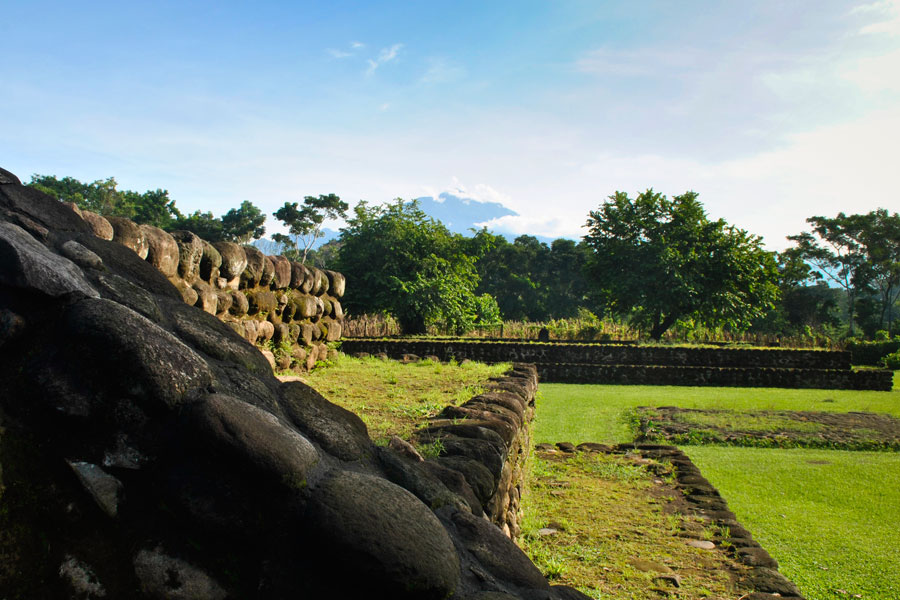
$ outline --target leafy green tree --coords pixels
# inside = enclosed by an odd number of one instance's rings
[[[889,336],[893,330],[893,309],[900,296],[900,213],[889,214],[886,209],[880,208],[864,215],[852,215],[858,230],[857,236],[866,257],[866,262],[861,278],[868,286],[875,298],[874,320],[877,324],[876,329],[887,329]]]
[[[617,192],[588,217],[585,242],[593,251],[589,265],[590,272],[610,312],[631,317],[636,325],[648,328],[650,336],[656,340],[680,319],[685,318],[713,327],[724,326],[738,330],[746,329],[754,319],[762,316],[771,308],[778,294],[776,266],[773,253],[763,250],[760,238],[728,224],[723,220],[710,221],[695,192],[687,192],[671,199],[650,189],[632,199],[623,192]]]
[[[274,216],[288,227],[289,235],[281,234],[272,235],[274,240],[284,245],[288,250],[292,249],[297,250],[302,263],[306,263],[310,250],[322,234],[322,225],[326,219],[346,218],[349,205],[334,194],[316,196],[305,196],[301,207],[297,202],[287,203],[275,212]]]
[[[226,239],[242,244],[249,243],[251,239],[260,239],[265,232],[264,224],[266,217],[258,208],[249,201],[245,200],[241,203],[240,207],[231,209],[221,217],[222,233]]]
[[[900,217],[895,213],[891,216],[883,208],[864,215],[847,215],[842,212],[835,217],[812,216],[806,220],[812,227],[812,232],[804,232],[787,238],[796,243],[794,252],[812,266],[812,277],[828,282],[845,290],[849,307],[849,334],[853,337],[857,315],[857,300],[873,293],[879,294],[880,304],[879,325],[887,315],[889,323],[892,319],[891,310],[900,292]],[[876,311],[867,300],[865,310],[870,321]]]
[[[347,297],[346,307],[351,313],[378,312],[390,313],[397,319],[405,333],[416,334],[424,333],[430,324],[461,333],[478,321],[479,302],[489,302],[486,298],[479,301],[475,292],[479,278],[474,266],[478,257],[467,254],[472,250],[472,241],[452,233],[441,223],[427,216],[415,201],[407,202],[399,199],[391,204],[372,207],[361,201],[339,236],[340,247],[336,269],[344,274],[353,293]]]
[[[175,205],[175,201],[168,196],[168,191],[160,189],[140,193],[129,190],[118,190],[116,180],[112,177],[87,184],[69,176],[59,179],[55,176],[38,175],[34,174],[28,185],[57,198],[61,201],[75,203],[79,208],[92,211],[105,216],[119,216],[129,218],[139,223],[152,225],[166,229],[182,216]]]
[[[198,210],[188,215],[182,215],[175,219],[167,229],[169,231],[183,230],[192,232],[201,238],[211,243],[226,240],[223,230],[222,220],[214,216],[212,212],[202,212]]]

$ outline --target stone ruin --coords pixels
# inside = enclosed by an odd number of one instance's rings
[[[15,176],[0,169],[0,595],[4,598],[135,598],[152,599],[299,598],[550,599],[587,598],[569,587],[553,586],[488,516],[464,473],[373,444],[361,419],[299,382],[279,383],[265,357],[247,341],[246,318],[226,323],[214,317],[240,292],[241,279],[253,262],[252,289],[265,279],[268,262],[248,255],[246,268],[193,259],[175,261],[171,247],[157,257],[153,241],[147,242],[147,261],[130,247],[96,236],[93,224],[56,200],[21,184]],[[444,424],[458,447],[507,457],[491,415],[523,412],[537,384],[534,368],[518,368],[489,388],[499,405],[479,400]],[[333,336],[337,296],[322,290],[318,340]],[[268,295],[288,282],[273,265]],[[499,480],[490,470],[482,484],[494,492]],[[326,285],[311,274],[307,294]],[[339,279],[332,275],[327,288],[337,293]],[[191,306],[191,289],[204,310]]]
[[[258,248],[226,241],[211,243],[188,231],[166,232],[156,227],[113,216],[105,217],[69,203],[69,207],[86,222],[97,237],[117,242],[129,248],[163,274],[177,289],[185,302],[218,317],[252,344],[258,344],[274,368],[311,369],[317,361],[327,358],[327,342],[338,341],[341,337],[344,315],[340,302],[345,290],[345,278],[341,273],[309,267],[281,256],[266,256]]]

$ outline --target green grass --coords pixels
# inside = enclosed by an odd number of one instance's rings
[[[890,392],[806,389],[685,387],[677,386],[627,386],[560,384],[541,384],[536,413],[535,428],[535,442],[555,443],[560,441],[581,442],[628,442],[633,439],[626,419],[629,413],[635,406],[677,406],[685,408],[717,408],[735,410],[790,410],[846,412],[859,411],[887,413],[900,418],[900,371],[894,374],[894,389]]]
[[[509,363],[493,365],[471,362],[461,365],[428,361],[406,364],[391,360],[383,360],[372,357],[360,359],[341,354],[325,368],[319,368],[300,378],[329,400],[357,414],[367,425],[370,437],[377,443],[385,445],[393,434],[408,440],[412,431],[449,404],[460,405],[482,391],[481,386],[488,378],[501,375],[509,369]]]
[[[728,447],[694,446],[683,448],[703,473],[721,492],[740,521],[780,563],[782,572],[796,583],[809,600],[848,599],[859,593],[863,599],[900,599],[900,453],[794,449],[753,449]]]
[[[741,595],[733,589],[728,562],[722,555],[709,553],[690,546],[678,535],[686,522],[690,522],[698,538],[710,538],[716,533],[696,520],[666,509],[673,489],[629,456],[579,453],[572,455],[536,453],[529,461],[528,488],[523,498],[524,517],[518,542],[542,572],[555,583],[576,587],[593,598],[608,599],[657,600],[661,596],[655,589],[666,588],[678,598],[736,598]],[[674,570],[682,577],[678,589],[654,579],[661,573],[636,569],[634,560],[649,561]],[[542,533],[542,527],[556,530],[552,534]]]
[[[848,599],[859,593],[862,598],[886,600],[900,597],[900,454],[887,452],[854,452],[831,450],[739,448],[715,446],[685,446],[686,451],[727,500],[731,508],[765,548],[781,563],[784,574],[796,582],[809,600]],[[670,406],[742,410],[868,411],[900,416],[900,373],[895,373],[893,392],[782,389],[542,384],[536,414],[534,434],[535,442],[632,442],[628,419],[634,406]]]

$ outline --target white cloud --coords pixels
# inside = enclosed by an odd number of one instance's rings
[[[459,198],[464,201],[474,201],[480,203],[498,203],[508,207],[512,200],[510,196],[499,191],[489,185],[482,183],[477,184],[471,187],[464,185],[458,178],[453,176],[451,185],[445,188],[436,194],[432,194],[434,198],[438,203],[444,200],[443,195],[448,194]]]
[[[354,55],[353,53],[330,48],[326,50],[333,58],[339,59],[346,58]]]
[[[433,58],[428,61],[429,65],[426,71],[420,79],[421,83],[437,84],[457,82],[465,78],[467,74],[467,70],[462,66],[448,60],[440,58]]]
[[[866,25],[858,31],[863,34],[886,34],[892,36],[900,36],[900,1],[896,0],[882,0],[877,2],[860,5],[851,10],[851,14],[860,14],[875,13],[881,15],[882,19]]]
[[[846,65],[842,72],[843,77],[857,86],[864,92],[871,94],[887,92],[888,93],[900,93],[900,48],[878,56],[864,57]]]
[[[379,67],[396,59],[397,56],[404,44],[398,43],[381,50],[376,58],[367,60],[369,67],[366,72],[366,75],[372,76]]]
[[[354,41],[350,43],[350,47],[353,49],[361,49],[365,47],[365,44],[357,41]]]

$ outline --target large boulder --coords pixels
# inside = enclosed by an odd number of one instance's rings
[[[114,229],[108,220],[104,217],[98,214],[88,210],[82,210],[81,215],[84,221],[89,224],[94,234],[101,239],[109,240],[113,240],[114,236]]]
[[[330,270],[326,270],[325,273],[327,275],[329,282],[329,293],[336,298],[342,298],[345,291],[345,277],[343,274]]]
[[[374,447],[368,435],[366,425],[357,415],[328,401],[320,394],[308,386],[294,382],[283,384],[279,391],[279,402],[288,419],[299,429],[320,445],[329,453],[345,461],[359,460],[373,455]]]
[[[351,568],[356,574],[355,581],[346,582],[358,590],[359,597],[370,595],[373,589],[393,589],[392,598],[429,599],[445,599],[453,594],[460,576],[460,565],[451,539],[436,517],[426,506],[407,490],[375,476],[345,471],[334,471],[313,488],[308,515],[318,548],[331,566],[330,572],[345,576]]]
[[[246,267],[241,274],[241,283],[242,287],[254,287],[259,284],[264,272],[266,257],[258,248],[246,244],[243,248],[247,263]]]
[[[199,273],[202,280],[213,285],[219,276],[220,268],[222,264],[222,256],[214,245],[205,240],[201,240],[203,246],[203,250],[200,263],[200,268]]]
[[[148,251],[146,259],[151,264],[165,276],[170,278],[175,277],[178,273],[180,258],[179,249],[174,237],[159,228],[147,225],[141,225],[140,227],[148,246]]]
[[[237,290],[237,283],[248,263],[246,255],[243,248],[237,244],[232,242],[223,241],[215,243],[214,246],[221,256],[222,260],[220,268],[220,276],[228,280],[233,287]]]
[[[118,243],[132,250],[142,259],[146,259],[149,251],[149,246],[144,233],[139,225],[129,219],[122,217],[110,216],[106,218],[112,226],[114,231],[113,240]]]
[[[175,231],[170,233],[178,245],[179,253],[179,258],[178,275],[189,283],[194,281],[200,274],[200,266],[203,255],[204,247],[203,240],[198,236],[192,232],[186,231]]]
[[[291,286],[292,276],[292,264],[288,259],[282,256],[270,257],[273,264],[273,278],[271,286],[275,289],[284,289]]]
[[[79,268],[71,261],[50,251],[19,226],[10,223],[0,222],[0,284],[25,289],[35,289],[51,296],[59,296],[74,293],[86,296],[98,297],[99,293],[90,285]]]

